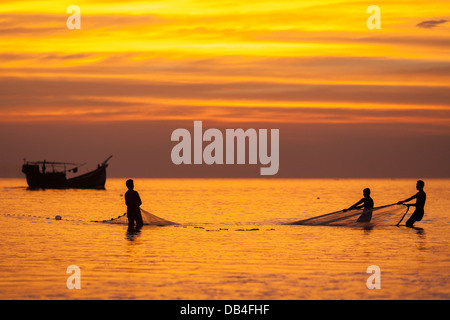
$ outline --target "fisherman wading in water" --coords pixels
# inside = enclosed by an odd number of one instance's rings
[[[357,220],[357,222],[370,222],[370,221],[372,217],[372,210],[374,206],[374,202],[372,198],[370,196],[370,192],[371,192],[369,188],[364,188],[363,193],[364,197],[356,203],[347,209],[342,210],[345,211],[343,212],[354,209],[359,209],[363,208],[364,210],[363,212]]]
[[[399,203],[397,204],[403,204],[410,201],[414,199],[416,199],[416,203],[414,204],[406,204],[406,206],[413,206],[415,207],[415,211],[407,221],[406,224],[407,227],[413,227],[413,224],[417,221],[421,221],[424,215],[424,208],[426,200],[426,194],[423,190],[424,186],[424,182],[422,180],[418,180],[416,185],[417,193],[411,197],[405,200],[397,202]]]
[[[126,183],[128,190],[125,194],[125,202],[127,206],[128,227],[128,231],[137,231],[142,228],[143,222],[140,207],[142,203],[138,192],[134,190],[134,183],[132,179],[126,180]],[[135,229],[134,222],[136,222],[136,227]]]

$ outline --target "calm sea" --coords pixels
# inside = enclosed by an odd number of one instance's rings
[[[397,202],[415,194],[415,180],[361,180],[193,179],[135,179],[135,186],[143,201],[142,208],[156,215],[181,224],[167,227],[145,226],[139,234],[127,234],[126,226],[89,222],[116,217],[124,212],[125,179],[108,179],[105,190],[57,190],[31,191],[26,189],[25,179],[0,179],[0,299],[289,299],[450,299],[449,213],[450,203],[450,180],[426,180],[427,203],[423,221],[416,223],[416,228],[385,226],[366,230],[362,228],[284,225],[286,223],[342,209],[361,199],[363,188],[370,187],[376,206]],[[79,266],[81,289],[67,289],[67,268],[72,265]],[[367,267],[377,265],[380,270],[381,288],[369,290]],[[58,214],[63,220],[54,220]]]

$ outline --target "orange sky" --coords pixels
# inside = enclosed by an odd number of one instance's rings
[[[448,137],[450,130],[450,17],[450,1],[381,1],[376,3],[381,9],[381,30],[369,30],[366,25],[368,3],[364,1],[234,1],[230,0],[102,1],[1,1],[0,9],[0,122],[17,129],[28,124],[100,123],[173,121],[191,126],[194,119],[231,127],[247,124],[270,123],[279,129],[286,125],[394,125],[403,124],[417,129],[416,134],[428,133]],[[66,28],[67,7],[74,4],[81,8],[81,30],[70,30]],[[37,152],[31,156],[46,156]]]

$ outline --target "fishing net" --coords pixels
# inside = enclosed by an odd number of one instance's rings
[[[141,213],[144,224],[145,225],[151,225],[164,226],[173,225],[177,224],[177,223],[163,219],[146,211],[141,208]],[[128,220],[126,212],[125,214],[109,220],[97,221],[92,221],[95,222],[99,222],[115,224],[128,224]]]
[[[392,204],[365,210],[361,209],[343,210],[330,213],[294,222],[288,224],[299,225],[338,226],[347,226],[351,227],[354,226],[381,225],[390,226],[398,224],[400,219],[402,219],[406,214],[409,208],[403,205]]]

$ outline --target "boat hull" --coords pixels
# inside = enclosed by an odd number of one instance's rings
[[[22,168],[22,171],[26,176],[27,183],[30,189],[105,189],[107,164],[100,165],[97,169],[82,175],[67,179],[64,172],[55,172],[43,173],[39,171],[39,166],[34,165],[24,164]]]

